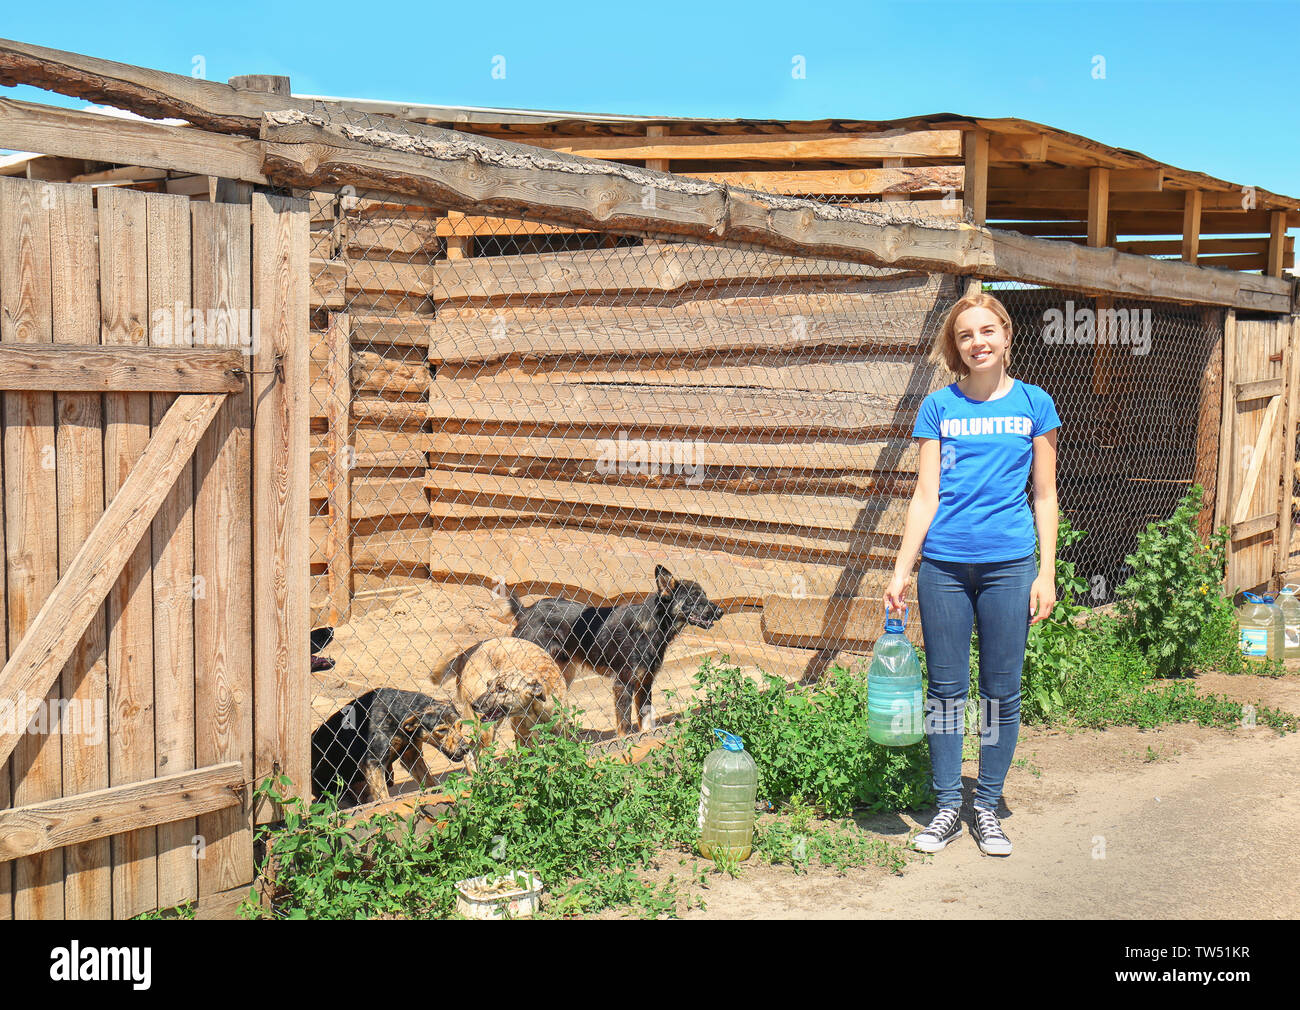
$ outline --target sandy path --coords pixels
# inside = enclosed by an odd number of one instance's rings
[[[740,879],[712,878],[705,896],[708,910],[687,912],[686,918],[1300,918],[1300,855],[1293,832],[1300,815],[1300,733],[1281,737],[1269,728],[1218,730],[1180,724],[1146,732],[1126,727],[1072,734],[1025,730],[1016,753],[1031,767],[1012,767],[1004,792],[1003,823],[1016,848],[1009,858],[982,856],[968,831],[936,856],[917,855],[901,876],[878,870],[853,870],[843,875],[822,868],[797,877],[788,868],[747,865]],[[1252,677],[1206,678],[1201,688],[1300,712],[1300,677],[1273,682]],[[900,842],[933,811],[917,811],[918,817],[889,815],[861,820],[863,827]],[[966,761],[963,771],[967,813],[978,764]]]

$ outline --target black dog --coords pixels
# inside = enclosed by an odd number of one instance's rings
[[[613,681],[615,710],[620,736],[633,732],[634,717],[637,729],[654,729],[654,717],[650,702],[653,682],[669,645],[686,624],[708,629],[724,615],[722,609],[713,603],[697,582],[676,580],[664,566],[655,566],[656,593],[642,603],[597,607],[562,598],[546,598],[526,607],[511,593],[510,606],[516,620],[514,636],[544,647],[564,671],[566,683],[572,682],[576,664],[585,664]]]
[[[389,798],[393,761],[400,760],[416,781],[424,785],[430,774],[420,747],[429,741],[452,760],[462,760],[471,743],[460,733],[460,715],[452,704],[417,692],[379,687],[357,698],[329,717],[312,735],[312,776],[314,793],[319,796],[336,790],[339,778],[350,793],[362,778],[372,800]]]

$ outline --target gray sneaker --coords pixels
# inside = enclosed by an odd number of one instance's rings
[[[945,807],[940,809],[929,825],[912,840],[912,847],[918,851],[931,853],[940,851],[963,833],[958,808]]]
[[[1012,852],[1012,843],[1001,828],[998,818],[993,810],[977,806],[973,808],[972,823],[972,832],[981,851],[988,855],[1007,856]]]

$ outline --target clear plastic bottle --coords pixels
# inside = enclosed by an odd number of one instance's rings
[[[1281,659],[1283,654],[1282,634],[1280,630],[1281,610],[1263,597],[1250,592],[1244,592],[1245,602],[1235,610],[1239,629],[1239,642],[1243,655],[1248,659]]]
[[[755,804],[758,776],[756,763],[744,748],[742,737],[714,728],[714,732],[722,744],[707,756],[704,763],[698,816],[699,852],[704,858],[713,858],[716,852],[724,851],[737,861],[743,861],[750,856],[755,818]]]
[[[1285,659],[1300,659],[1300,599],[1295,595],[1300,585],[1288,584],[1281,589],[1278,595],[1278,604],[1283,613],[1284,621],[1284,644],[1283,653]]]
[[[904,619],[889,618],[886,606],[885,632],[873,646],[867,679],[868,701],[868,735],[870,740],[886,746],[900,747],[918,743],[923,737],[924,704],[920,663],[913,647],[904,633],[908,608],[904,608]]]

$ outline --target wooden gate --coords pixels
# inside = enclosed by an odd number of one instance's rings
[[[248,204],[192,203],[185,197],[0,178],[0,486],[3,490],[4,632],[0,638],[0,886],[0,918],[123,918],[250,883],[253,876],[251,786],[276,769],[309,784],[306,441],[307,219],[305,202],[255,193]]]
[[[1295,324],[1290,315],[1260,320],[1237,319],[1234,311],[1228,311],[1224,337],[1224,400],[1215,524],[1229,523],[1232,531],[1224,590],[1265,588],[1287,568],[1292,530],[1290,499],[1291,452],[1286,447],[1294,445],[1296,428]]]

